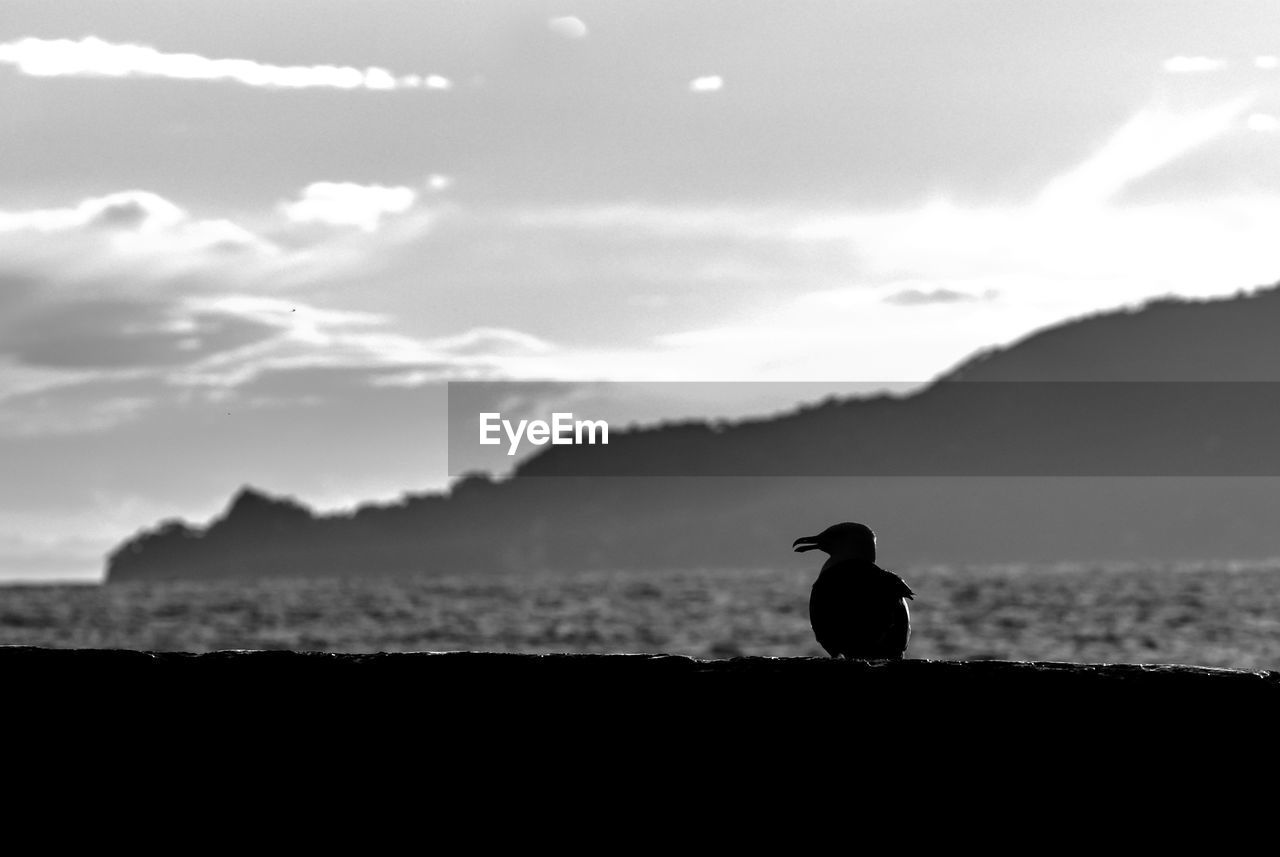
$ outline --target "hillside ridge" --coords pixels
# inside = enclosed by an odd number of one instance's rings
[[[823,400],[777,416],[736,421],[691,421],[619,432],[608,447],[546,447],[503,481],[472,473],[443,493],[407,494],[399,501],[319,517],[299,502],[245,486],[220,516],[202,528],[171,519],[124,542],[108,557],[108,580],[497,570],[735,566],[787,560],[777,546],[833,520],[862,519],[897,537],[901,561],[1003,561],[1280,556],[1276,490],[1259,474],[1280,475],[1280,405],[1265,397],[1280,371],[1280,285],[1217,299],[1159,299],[1137,307],[1089,315],[1036,331],[1008,346],[978,353],[913,395]],[[1193,407],[1170,382],[1254,381],[1257,389],[1209,384],[1212,407]],[[1155,382],[1119,388],[1108,381]],[[1012,385],[964,384],[973,381],[1006,381]]]

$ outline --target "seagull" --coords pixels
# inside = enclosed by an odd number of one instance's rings
[[[810,602],[811,624],[818,642],[833,657],[868,659],[902,659],[910,634],[910,617],[907,601],[915,595],[902,578],[876,565],[876,536],[865,524],[848,522],[833,525],[815,536],[803,537],[792,543],[796,552],[818,549],[829,555],[813,585]]]

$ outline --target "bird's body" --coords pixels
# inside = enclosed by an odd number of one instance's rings
[[[818,642],[831,656],[864,659],[899,659],[903,657],[910,635],[910,616],[907,601],[915,595],[903,579],[875,564],[875,538],[870,529],[860,524],[836,524],[819,535],[796,540],[796,551],[819,549],[830,554],[812,588],[810,603],[811,624]]]

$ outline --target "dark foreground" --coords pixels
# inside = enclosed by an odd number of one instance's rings
[[[81,719],[83,723],[200,732],[255,724],[300,732],[374,723],[428,735],[501,723],[514,730],[528,724],[584,730],[619,728],[707,730],[707,734],[750,727],[766,734],[868,720],[884,723],[961,723],[987,731],[1062,728],[1146,729],[1180,724],[1196,732],[1207,717],[1280,714],[1280,672],[1219,669],[1191,666],[911,660],[871,662],[808,658],[745,657],[710,661],[671,655],[520,654],[471,652],[362,654],[274,651],[192,653],[0,647],[0,674],[15,717]]]
[[[340,654],[275,651],[229,651],[200,654],[0,647],[4,707],[1,712],[10,776],[52,788],[77,777],[143,777],[154,796],[184,801],[194,787],[221,800],[300,801],[313,808],[320,799],[409,800],[440,791],[479,807],[491,800],[601,800],[627,793],[649,801],[680,794],[695,802],[751,799],[847,802],[868,796],[910,810],[909,797],[950,802],[1059,797],[1126,800],[1171,786],[1186,795],[1238,780],[1235,771],[1255,768],[1280,712],[1280,673],[1196,667],[972,661],[861,662],[810,658],[697,659],[666,655],[535,655],[475,653]]]
[[[172,689],[230,692],[249,687],[279,695],[286,689],[318,691],[357,684],[406,689],[475,690],[501,683],[534,681],[574,696],[599,687],[664,690],[777,690],[796,685],[853,695],[969,690],[1079,699],[1086,697],[1117,703],[1147,698],[1213,692],[1238,701],[1280,702],[1280,671],[1225,669],[1178,665],[1083,664],[1048,662],[899,660],[868,661],[821,658],[745,657],[709,660],[666,654],[528,654],[477,652],[435,652],[350,654],[306,651],[236,650],[202,653],[0,646],[0,672],[9,681],[48,681],[97,683],[103,681],[141,691]]]

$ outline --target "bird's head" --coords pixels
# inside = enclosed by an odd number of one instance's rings
[[[837,559],[857,559],[874,562],[876,555],[876,538],[874,532],[864,524],[858,523],[846,522],[833,525],[816,535],[797,539],[792,545],[796,552],[818,549]]]

